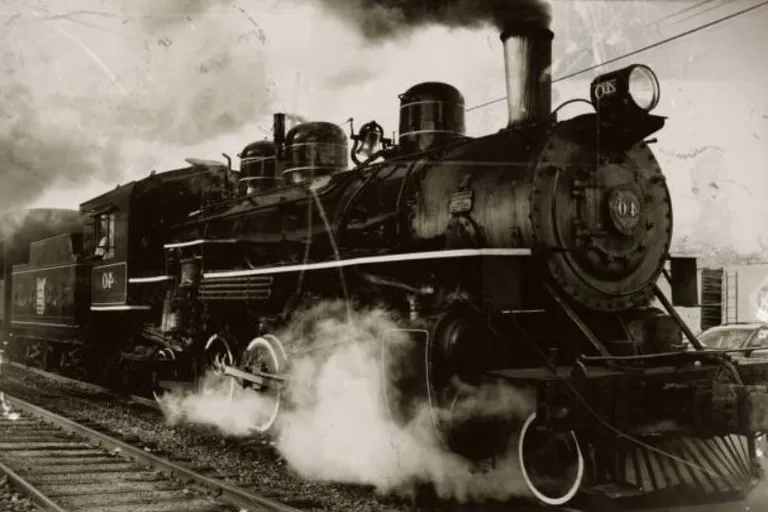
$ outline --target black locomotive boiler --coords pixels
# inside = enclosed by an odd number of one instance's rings
[[[401,95],[398,142],[385,138],[383,127],[372,121],[353,134],[351,152],[342,128],[325,122],[302,122],[285,133],[285,115],[275,114],[274,140],[251,143],[241,153],[240,173],[211,162],[195,162],[193,168],[158,174],[85,203],[80,210],[97,221],[92,229],[125,234],[121,244],[97,235],[83,252],[93,258],[90,322],[121,322],[120,360],[152,364],[170,380],[193,380],[212,364],[270,399],[274,406],[257,427],[266,432],[277,423],[293,355],[308,347],[285,344],[278,333],[302,305],[325,298],[384,305],[400,314],[403,332],[413,333],[411,361],[397,360],[399,379],[383,376],[392,392],[388,405],[395,419],[408,420],[410,398],[422,398],[435,410],[450,411],[465,388],[455,383],[502,382],[535,393],[536,408],[520,425],[504,424],[505,436],[517,435],[521,471],[532,494],[547,506],[580,501],[600,510],[618,502],[646,506],[725,502],[745,497],[759,476],[755,440],[767,424],[759,413],[768,402],[763,386],[768,367],[739,354],[704,349],[673,307],[697,305],[696,259],[670,256],[673,221],[670,194],[648,138],[662,130],[665,118],[651,114],[659,99],[659,83],[650,68],[635,64],[593,79],[588,102],[595,111],[559,121],[550,104],[551,31],[543,24],[520,22],[508,25],[501,37],[506,61],[509,126],[476,139],[465,135],[463,96],[452,86],[439,82],[419,83]],[[472,460],[492,457],[500,447],[489,425],[455,424],[449,415],[433,415],[436,432],[451,449]],[[554,444],[563,459],[555,465],[540,455]],[[660,277],[671,281],[671,301],[658,288]],[[684,351],[683,335],[697,350]]]

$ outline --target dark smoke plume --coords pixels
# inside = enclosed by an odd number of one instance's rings
[[[31,242],[59,234],[79,232],[82,228],[82,218],[77,210],[45,208],[16,210],[0,214],[0,240],[9,239],[13,236],[17,237],[15,243],[19,249]]]
[[[541,0],[317,0],[343,19],[357,27],[365,38],[371,42],[378,42],[407,35],[417,28],[430,25],[439,25],[455,28],[477,28],[487,25],[493,25],[500,29],[511,22],[530,22],[539,25],[549,25],[551,16],[548,4]]]

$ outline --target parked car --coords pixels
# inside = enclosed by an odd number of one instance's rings
[[[768,323],[757,322],[755,323],[738,323],[726,324],[710,328],[699,334],[698,338],[706,348],[724,350],[729,350],[747,348],[763,348],[754,352],[752,356],[759,356],[763,358],[768,358]]]

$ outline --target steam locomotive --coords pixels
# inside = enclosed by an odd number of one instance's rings
[[[341,298],[363,304],[383,303],[400,315],[411,351],[392,356],[385,387],[392,418],[408,422],[414,396],[449,414],[433,414],[434,428],[445,445],[470,460],[493,457],[515,435],[521,471],[531,493],[545,505],[581,504],[602,510],[617,503],[646,507],[733,501],[747,496],[760,475],[755,440],[768,426],[762,413],[768,401],[764,385],[768,365],[750,360],[749,353],[705,350],[674,308],[698,303],[695,258],[670,256],[673,221],[670,194],[648,138],[663,128],[664,118],[650,113],[659,103],[659,82],[648,66],[632,65],[593,79],[588,102],[595,111],[560,121],[552,109],[549,73],[553,33],[547,28],[522,22],[508,25],[501,36],[507,73],[508,127],[477,139],[465,135],[463,95],[452,86],[437,82],[419,83],[401,95],[397,144],[373,120],[351,134],[352,148],[342,127],[326,122],[303,122],[286,131],[284,114],[274,116],[274,140],[251,143],[240,154],[240,173],[217,161],[189,160],[191,167],[150,175],[81,204],[82,228],[45,238],[21,228],[5,243],[3,325],[16,358],[36,358],[69,372],[120,370],[102,378],[129,378],[150,367],[155,385],[168,386],[194,381],[211,367],[263,394],[274,406],[257,428],[267,433],[279,419],[293,355],[309,348],[286,346],[277,333],[309,301]],[[459,422],[450,415],[466,385],[497,381],[534,392],[536,407],[523,421]],[[661,278],[669,280],[671,300],[660,289]],[[684,350],[683,335],[696,350]]]

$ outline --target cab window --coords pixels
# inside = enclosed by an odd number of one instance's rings
[[[115,253],[115,213],[105,213],[97,216],[94,225],[94,238],[97,244],[93,255],[100,256],[104,259],[110,259],[114,257]]]

